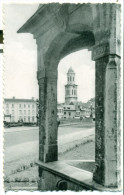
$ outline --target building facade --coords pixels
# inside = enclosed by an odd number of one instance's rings
[[[63,116],[64,119],[70,119],[75,118],[76,111],[75,106],[76,105],[66,105],[66,103],[63,107],[64,111]]]
[[[59,119],[63,119],[64,111],[64,110],[62,105],[58,105],[57,108],[57,116]]]
[[[4,121],[9,122],[17,122],[32,123],[36,123],[37,121],[37,107],[36,100],[33,99],[35,98],[29,99],[16,99],[14,96],[13,98],[5,99],[4,100]]]

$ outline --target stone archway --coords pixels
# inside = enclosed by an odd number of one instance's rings
[[[90,48],[94,43],[94,38],[91,32],[82,32],[81,34],[77,35],[69,33],[62,33],[55,38],[50,45],[50,46],[44,58],[44,61],[46,74],[45,79],[46,77],[49,90],[47,95],[45,93],[45,99],[47,99],[48,97],[49,105],[51,107],[47,107],[47,110],[49,110],[49,115],[51,116],[47,116],[50,120],[48,129],[48,136],[51,136],[51,140],[52,139],[52,135],[56,145],[57,135],[57,117],[56,113],[57,107],[57,81],[58,73],[57,68],[58,70],[58,65],[60,61],[63,57],[64,56],[69,54],[80,49],[86,48]],[[50,159],[44,159],[45,162],[54,161],[52,160],[57,160],[58,152],[56,155],[52,155],[51,158],[49,154]],[[52,154],[52,153],[50,150],[49,152]],[[40,75],[38,74],[39,78],[41,74]],[[47,90],[47,85],[46,88]],[[80,43],[79,41],[80,39]]]
[[[37,11],[21,28],[18,32],[31,32],[36,40],[38,49],[38,70],[37,75],[39,86],[39,100],[40,104],[39,121],[39,160],[46,163],[58,160],[57,147],[57,71],[57,67],[61,58],[72,52],[80,49],[87,48],[92,51],[92,57],[96,64],[96,103],[95,107],[96,119],[96,136],[95,140],[96,145],[95,166],[94,176],[93,177],[96,182],[107,187],[118,187],[120,182],[120,149],[119,145],[120,139],[119,108],[119,84],[120,50],[120,30],[119,26],[120,12],[120,5],[116,4],[47,4],[39,7]],[[39,171],[39,174],[42,179],[43,166]],[[51,188],[55,188],[53,183]],[[47,181],[47,175],[46,177],[46,183]]]

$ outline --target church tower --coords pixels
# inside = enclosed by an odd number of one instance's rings
[[[65,104],[69,105],[70,104],[76,104],[77,102],[77,85],[75,83],[75,73],[71,67],[70,67],[67,73],[67,84],[65,86]]]

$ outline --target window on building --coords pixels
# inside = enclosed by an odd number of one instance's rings
[[[74,82],[74,78],[73,76],[73,80]]]
[[[67,107],[67,109],[70,109],[70,107]]]
[[[64,112],[64,115],[66,115],[66,112]]]
[[[28,116],[28,122],[30,122],[30,116]]]
[[[26,105],[24,103],[24,108],[26,108]]]
[[[72,96],[73,94],[73,88],[72,90]]]
[[[71,78],[70,76],[70,80],[71,82]]]
[[[14,110],[12,110],[12,114],[14,115]]]
[[[6,111],[8,116],[9,113],[9,110]]]
[[[34,108],[34,105],[32,105],[32,108]]]
[[[69,116],[71,116],[71,112],[69,112]]]
[[[20,109],[19,112],[20,116],[22,113],[22,111]]]
[[[14,121],[14,116],[11,117],[12,121],[13,123]]]
[[[34,110],[32,110],[32,115],[34,115]]]
[[[26,110],[24,110],[24,114],[26,115]]]
[[[30,115],[30,110],[28,110],[28,115]]]
[[[24,122],[26,122],[26,117],[24,117]]]
[[[68,80],[69,82],[69,78],[68,76]]]
[[[28,108],[30,108],[30,105],[28,105]]]
[[[34,122],[34,116],[32,116],[32,122]]]
[[[7,109],[9,106],[9,104],[6,104]]]
[[[21,104],[19,104],[20,109],[21,108]]]
[[[12,104],[12,108],[14,108],[14,104]]]

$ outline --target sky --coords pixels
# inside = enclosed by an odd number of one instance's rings
[[[29,98],[33,97],[38,98],[38,84],[36,75],[37,69],[37,50],[36,41],[31,34],[27,33],[17,33],[17,31],[26,21],[29,18],[34,14],[38,7],[38,4],[17,4],[9,4],[4,6],[4,36],[5,40],[4,49],[5,54],[4,55],[4,98],[11,98],[14,96],[17,98]],[[67,72],[70,66],[72,67],[75,72],[76,76],[76,82],[74,83],[78,85],[78,100],[83,102],[87,102],[91,98],[95,97],[95,63],[91,59],[91,52],[87,50],[82,50],[72,53],[64,58],[59,62],[58,69],[58,102],[60,103],[64,102],[65,93],[64,88],[65,83],[66,85],[67,79]]]

